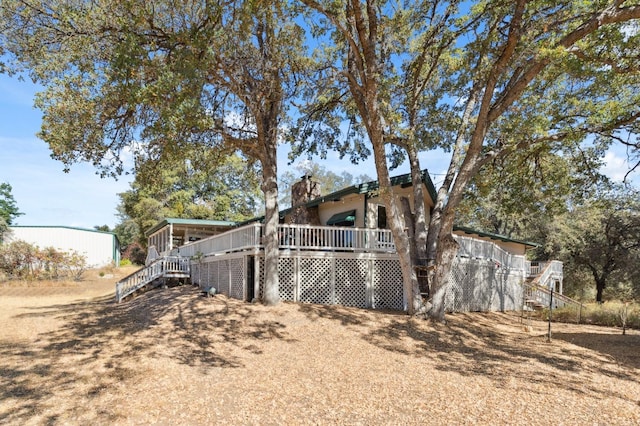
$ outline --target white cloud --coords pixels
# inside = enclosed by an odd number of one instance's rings
[[[629,164],[627,161],[626,157],[617,155],[614,151],[608,151],[604,158],[604,164],[601,168],[600,171],[611,179],[617,182],[622,182],[626,175],[629,170]]]

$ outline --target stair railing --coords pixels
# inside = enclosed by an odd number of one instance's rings
[[[169,272],[176,273],[182,273],[189,274],[190,270],[190,263],[188,258],[177,256],[166,256],[168,257],[157,258],[148,265],[125,277],[116,283],[116,302],[121,302],[127,296],[139,289],[145,286]]]
[[[536,302],[541,307],[548,307],[549,305],[551,294],[551,290],[547,287],[546,287],[532,283],[525,283],[523,285],[523,303],[525,305],[531,302]],[[561,307],[570,306],[579,307],[583,304],[575,300],[554,291],[553,296],[553,307],[555,309]]]

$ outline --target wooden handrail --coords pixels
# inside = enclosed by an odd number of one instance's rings
[[[190,270],[190,259],[178,256],[167,256],[155,260],[147,266],[136,271],[120,280],[116,284],[116,302],[121,302],[125,297],[161,277],[168,272],[179,272],[189,274]]]

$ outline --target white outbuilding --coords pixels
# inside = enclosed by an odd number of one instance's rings
[[[112,264],[119,265],[120,257],[120,250],[119,241],[115,233],[65,226],[10,226],[8,235],[5,235],[5,241],[21,240],[43,249],[48,247],[52,247],[58,250],[68,252],[74,251],[86,257],[88,267],[100,267]]]

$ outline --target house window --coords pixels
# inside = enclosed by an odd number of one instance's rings
[[[347,211],[335,214],[327,221],[327,225],[332,226],[336,226],[353,227],[355,224],[356,214],[356,210]]]
[[[386,207],[381,205],[378,205],[377,218],[377,227],[380,229],[387,229],[387,222]]]

